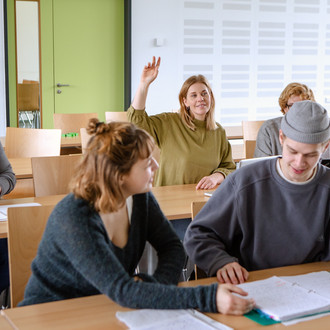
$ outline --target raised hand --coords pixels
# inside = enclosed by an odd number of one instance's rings
[[[157,57],[153,56],[152,62],[148,62],[148,64],[144,66],[141,77],[141,83],[148,85],[149,85],[157,78],[161,59],[159,56],[156,63],[156,58]]]

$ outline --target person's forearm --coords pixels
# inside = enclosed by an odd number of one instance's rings
[[[143,83],[140,83],[137,90],[133,100],[132,103],[133,108],[136,110],[143,110],[145,109],[146,101],[149,87],[150,86]]]

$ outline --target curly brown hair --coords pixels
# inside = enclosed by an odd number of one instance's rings
[[[302,100],[308,100],[315,101],[314,95],[312,90],[307,86],[303,84],[297,82],[293,82],[293,83],[288,84],[284,89],[280,95],[279,100],[278,100],[281,110],[282,113],[285,114],[285,110],[284,110],[287,106],[288,99],[293,95],[300,96],[301,96]]]
[[[112,212],[116,212],[125,202],[119,183],[121,176],[129,173],[133,165],[140,159],[148,158],[151,154],[154,148],[154,142],[152,137],[145,131],[137,127],[133,124],[125,122],[116,122],[104,123],[93,117],[91,118],[86,129],[91,136],[84,153],[81,163],[80,163],[70,184],[71,190],[77,198],[81,198],[87,201],[93,206],[96,211],[104,213]]]

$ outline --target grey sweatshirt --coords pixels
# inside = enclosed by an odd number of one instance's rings
[[[303,185],[294,184],[286,181],[277,173],[276,166],[277,157],[243,167],[228,176],[215,192],[187,229],[184,242],[187,253],[194,262],[211,276],[215,275],[218,269],[231,262],[237,261],[249,271],[268,268],[319,261],[330,261],[330,169],[318,164],[317,173],[312,181]]]

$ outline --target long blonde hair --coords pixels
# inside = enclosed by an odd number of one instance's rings
[[[196,128],[193,122],[194,118],[190,112],[190,109],[187,108],[184,103],[184,99],[187,98],[188,91],[191,86],[196,83],[201,83],[205,85],[210,95],[210,109],[206,115],[206,127],[208,130],[212,130],[216,129],[216,124],[214,116],[215,108],[215,101],[213,93],[209,83],[204,75],[195,75],[188,78],[183,84],[180,91],[179,96],[180,108],[179,113],[183,122],[192,130],[194,131]]]
[[[124,204],[125,200],[120,187],[119,181],[122,175],[128,174],[135,163],[140,159],[148,158],[154,149],[154,142],[151,136],[143,130],[138,128],[134,124],[123,122],[116,122],[104,123],[95,118],[89,120],[87,131],[92,136],[89,141],[82,160],[76,171],[74,176],[71,181],[70,186],[72,191],[76,197],[86,200],[93,206],[96,211],[104,213],[115,212]]]

